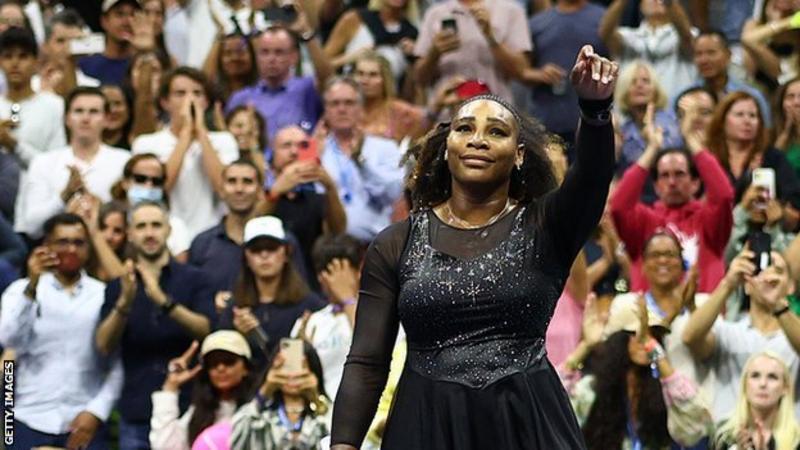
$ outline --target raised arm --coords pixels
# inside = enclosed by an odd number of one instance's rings
[[[667,11],[668,17],[678,33],[680,41],[682,53],[686,56],[691,55],[692,49],[693,38],[690,21],[680,1],[675,1],[673,0],[668,2]]]
[[[595,54],[591,46],[586,45],[581,49],[571,75],[573,85],[579,97],[582,117],[577,129],[577,159],[567,172],[561,187],[544,198],[544,211],[545,225],[554,240],[554,247],[559,250],[565,268],[569,268],[574,258],[590,233],[598,223],[604,208],[614,170],[614,135],[609,112],[618,69],[617,65]]]
[[[399,290],[396,268],[408,231],[409,221],[392,226],[380,234],[368,249],[362,274],[353,340],[340,387],[334,405],[331,444],[331,450],[353,450],[360,446],[373,418],[390,369],[391,356],[398,329],[396,298]]]
[[[599,36],[608,48],[612,55],[617,56],[621,54],[623,47],[622,37],[618,30],[622,15],[629,0],[614,0],[605,12],[599,25],[598,32]]]

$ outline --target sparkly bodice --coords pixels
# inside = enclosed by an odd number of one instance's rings
[[[440,252],[430,245],[429,230],[431,218],[426,210],[412,217],[408,248],[400,264],[399,281],[398,313],[407,335],[409,368],[427,377],[457,382],[474,387],[483,387],[503,377],[523,370],[538,362],[544,355],[544,335],[565,280],[539,270],[543,259],[537,244],[537,234],[525,220],[525,207],[512,212],[514,222],[508,236],[489,251],[471,258],[460,258]]]

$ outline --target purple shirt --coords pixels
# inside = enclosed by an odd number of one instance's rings
[[[244,88],[232,94],[226,106],[226,113],[238,106],[252,104],[265,120],[266,124],[266,132],[270,142],[278,130],[289,125],[300,125],[304,128],[310,130],[315,126],[322,112],[321,100],[316,89],[314,78],[310,77],[297,77],[291,76],[282,87],[274,88],[269,87],[264,80],[259,80],[255,85]]]

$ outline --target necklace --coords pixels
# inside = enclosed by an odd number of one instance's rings
[[[498,220],[503,217],[516,206],[517,203],[509,198],[502,210],[490,218],[486,223],[480,224],[472,224],[456,216],[452,211],[448,201],[445,202],[442,211],[445,221],[458,228],[469,229],[474,229],[487,227],[493,224]]]

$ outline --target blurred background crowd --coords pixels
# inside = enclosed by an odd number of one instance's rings
[[[489,92],[517,105],[546,126],[553,169],[561,178],[570,167],[580,110],[567,73],[585,43],[622,66],[613,100],[617,173],[602,221],[575,261],[547,334],[548,359],[560,372],[590,449],[800,449],[800,404],[795,395],[800,367],[800,236],[800,0],[284,0],[0,0],[0,343],[5,361],[15,361],[13,448],[170,449],[317,449],[330,432],[330,414],[352,337],[363,252],[379,232],[413,210],[404,185],[412,159],[405,152],[465,99]],[[384,397],[363,448],[378,448],[405,356],[405,340],[400,332]]]

